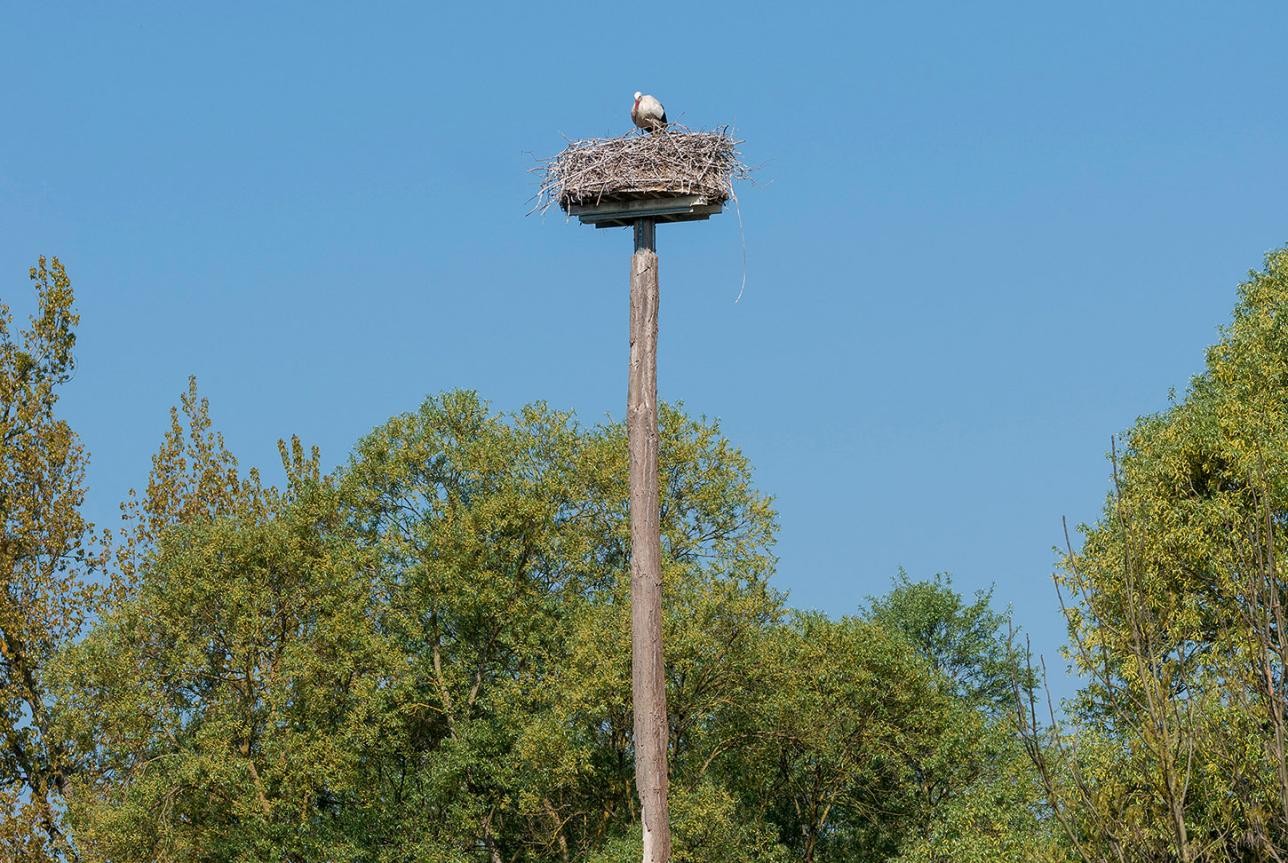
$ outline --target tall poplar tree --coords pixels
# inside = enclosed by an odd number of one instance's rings
[[[75,328],[78,322],[70,281],[60,260],[41,258],[28,274],[35,287],[35,309],[26,328],[15,331],[10,307],[0,302],[0,576],[5,581],[0,596],[0,854],[7,860],[36,861],[74,856],[59,821],[60,795],[69,767],[68,752],[51,730],[51,705],[46,686],[46,671],[55,652],[79,633],[93,598],[85,577],[99,563],[92,550],[91,526],[81,517],[86,454],[69,425],[56,412],[60,389],[71,377],[74,367]]]

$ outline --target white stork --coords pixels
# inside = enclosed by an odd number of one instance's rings
[[[631,117],[635,126],[650,132],[658,132],[664,130],[668,122],[666,116],[665,110],[661,103],[653,96],[636,91],[634,95],[634,103],[631,113]]]

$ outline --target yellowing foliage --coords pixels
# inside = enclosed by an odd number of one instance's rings
[[[11,310],[0,302],[0,577],[4,584],[0,596],[0,853],[4,859],[30,861],[53,859],[70,849],[57,813],[60,789],[73,766],[67,749],[52,732],[51,705],[45,678],[55,652],[80,632],[95,596],[85,579],[100,561],[92,549],[91,529],[79,513],[84,494],[85,454],[71,429],[56,413],[59,389],[73,373],[76,316],[70,280],[59,260],[41,258],[28,274],[35,287],[36,309],[27,327],[15,332]]]

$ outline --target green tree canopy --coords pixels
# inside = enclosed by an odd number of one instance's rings
[[[125,529],[100,546],[81,514],[85,454],[53,409],[72,368],[75,323],[70,285],[60,263],[43,261],[33,270],[38,308],[27,331],[11,336],[8,310],[0,314],[0,493],[6,521],[0,551],[8,588],[0,601],[0,858],[27,861],[599,861],[638,859],[641,841],[632,767],[626,445],[621,423],[587,427],[541,403],[501,415],[471,392],[447,392],[373,430],[336,474],[322,476],[319,456],[295,439],[280,445],[285,482],[275,489],[228,452],[193,381],[180,397],[142,490],[124,502]],[[927,586],[904,579],[868,612],[839,619],[789,611],[771,586],[775,512],[752,482],[750,465],[714,423],[665,405],[661,411],[662,536],[673,819],[676,863],[982,859],[999,854],[1035,857],[1044,833],[1034,815],[1032,789],[1016,772],[1015,741],[995,718],[986,684],[999,619],[982,596],[967,604],[943,580]]]
[[[632,813],[625,617],[626,545],[623,431],[619,425],[583,430],[568,417],[536,404],[511,417],[496,416],[472,393],[448,393],[372,432],[339,476],[298,482],[291,494],[253,490],[196,519],[162,519],[152,551],[139,556],[137,586],[65,660],[61,679],[63,725],[94,762],[69,795],[82,850],[102,859],[263,859],[269,847],[291,859],[466,859],[481,847],[511,860],[516,854],[584,854],[631,823]],[[675,747],[683,752],[706,740],[740,677],[732,668],[742,642],[779,615],[779,599],[765,587],[774,522],[767,502],[751,489],[746,461],[710,426],[669,410],[663,413],[664,511],[674,665]],[[182,475],[201,477],[203,458],[170,435],[156,474],[188,451]],[[722,798],[694,787],[702,806]],[[204,407],[188,398],[186,413],[204,416]],[[223,470],[226,487],[246,484]]]
[[[448,392],[372,431],[338,474],[325,478],[297,444],[283,450],[289,482],[282,492],[241,476],[211,429],[204,402],[190,389],[158,456],[132,539],[130,584],[86,639],[62,653],[57,682],[60,728],[85,765],[68,785],[68,813],[86,860],[610,861],[639,854],[638,812],[632,778],[626,446],[619,423],[588,428],[540,403],[503,416],[469,392]],[[662,516],[674,822],[678,862],[888,859],[929,839],[951,806],[960,835],[976,829],[1004,844],[996,824],[1033,823],[1024,807],[994,790],[1003,759],[973,704],[957,696],[903,632],[880,621],[789,613],[768,583],[775,515],[753,486],[747,461],[712,424],[668,407],[661,412]]]
[[[993,590],[979,591],[970,603],[952,588],[952,579],[947,573],[936,574],[932,581],[913,581],[901,568],[889,593],[884,596],[870,599],[866,615],[878,623],[905,635],[938,674],[942,675],[953,695],[966,702],[994,712],[1012,710],[1019,657],[1010,644],[1012,629],[1010,613],[995,612],[991,605]]]
[[[1284,528],[1288,515],[1288,250],[1268,255],[1265,268],[1242,285],[1232,320],[1183,399],[1135,424],[1114,456],[1113,486],[1100,521],[1083,528],[1083,548],[1069,554],[1058,580],[1067,604],[1073,659],[1088,681],[1047,758],[1039,757],[1052,789],[1053,810],[1082,859],[1177,860],[1272,860],[1288,855],[1288,778],[1285,681]]]

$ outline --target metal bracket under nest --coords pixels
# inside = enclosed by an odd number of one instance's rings
[[[723,202],[713,202],[704,195],[641,198],[624,200],[602,201],[596,204],[571,204],[568,209],[568,215],[577,217],[584,224],[591,224],[598,228],[629,227],[637,220],[646,218],[661,222],[674,222],[704,220],[723,211]]]

